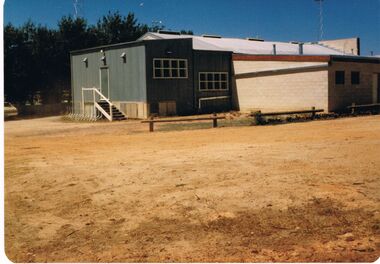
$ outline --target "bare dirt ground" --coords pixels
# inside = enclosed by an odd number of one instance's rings
[[[147,133],[147,125],[134,121],[116,123],[64,123],[59,117],[5,122],[5,230],[6,254],[12,261],[23,262],[156,262],[179,261],[183,262],[268,261],[319,261],[375,261],[380,254],[380,116],[371,116],[273,126],[241,127]]]

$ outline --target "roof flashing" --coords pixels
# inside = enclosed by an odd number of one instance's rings
[[[177,35],[181,35],[181,33],[176,31],[161,30],[158,30],[157,32],[158,34],[162,34]]]
[[[246,40],[251,41],[255,41],[264,42],[264,39],[249,37],[247,37]]]
[[[214,35],[204,34],[201,36],[204,38],[214,38],[221,39],[222,37],[218,35]]]

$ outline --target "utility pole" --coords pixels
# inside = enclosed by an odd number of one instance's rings
[[[319,40],[323,40],[324,31],[323,22],[324,22],[323,19],[323,4],[324,0],[313,0],[319,4]]]

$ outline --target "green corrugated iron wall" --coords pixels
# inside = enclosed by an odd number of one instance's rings
[[[81,113],[82,91],[82,87],[90,88],[93,87],[100,88],[100,67],[108,67],[109,71],[109,99],[112,101],[127,101],[146,102],[146,76],[145,53],[145,45],[138,46],[103,49],[106,57],[106,66],[100,58],[104,55],[100,51],[101,49],[73,53],[71,58],[73,102],[75,113]],[[122,53],[126,53],[126,62],[120,57]],[[82,61],[87,57],[87,68],[85,62]]]

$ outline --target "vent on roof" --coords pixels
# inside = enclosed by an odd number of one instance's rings
[[[206,34],[202,35],[202,37],[209,38],[221,38],[221,36],[215,35],[209,35]]]
[[[163,34],[179,35],[181,35],[181,33],[180,32],[170,31],[162,30],[158,30],[158,33]]]
[[[302,43],[297,44],[299,45],[299,54],[302,55],[303,55],[303,45],[305,44]]]
[[[264,40],[265,39],[255,38],[254,38],[249,37],[245,39],[251,41],[256,41],[263,42]]]

